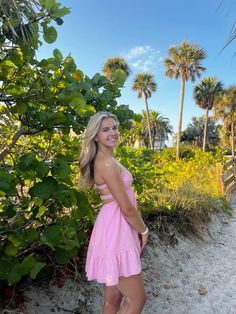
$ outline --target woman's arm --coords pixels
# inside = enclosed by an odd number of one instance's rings
[[[120,207],[122,213],[125,218],[132,227],[140,234],[142,238],[142,245],[145,245],[148,236],[148,232],[142,236],[141,234],[147,230],[147,226],[145,224],[138,211],[132,204],[127,193],[126,188],[122,179],[120,175],[120,171],[116,161],[112,158],[108,158],[97,164],[96,168],[99,169],[99,174],[107,185],[110,191],[114,198],[117,202]]]

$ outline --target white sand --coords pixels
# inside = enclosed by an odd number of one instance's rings
[[[232,218],[222,218],[225,220],[215,220],[211,225],[211,233],[213,238],[209,238],[204,242],[194,242],[182,237],[178,237],[178,245],[173,248],[160,243],[156,234],[152,232],[150,243],[143,254],[142,260],[145,285],[149,298],[144,310],[143,314],[236,314],[236,204],[236,198],[231,202],[234,209],[234,214]],[[57,314],[61,313],[88,314],[100,314],[102,306],[102,298],[103,291],[102,287],[94,283],[73,282],[72,280],[67,280],[61,289],[51,285],[46,287],[26,287],[24,294],[27,300],[25,304],[29,314]],[[200,287],[207,289],[206,295],[201,295],[197,292]],[[164,283],[168,283],[170,287],[166,290],[163,286]],[[226,219],[229,223],[223,223]]]

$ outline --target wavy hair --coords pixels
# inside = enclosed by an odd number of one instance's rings
[[[80,137],[81,141],[81,150],[79,158],[80,178],[79,182],[82,189],[87,188],[92,186],[94,182],[94,161],[96,157],[98,149],[97,144],[95,139],[98,132],[101,126],[103,119],[108,118],[112,118],[118,123],[117,117],[113,114],[109,112],[98,112],[93,115],[90,119],[86,128],[84,132]]]

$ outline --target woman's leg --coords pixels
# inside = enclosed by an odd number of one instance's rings
[[[118,288],[123,296],[125,301],[120,310],[118,313],[121,314],[140,314],[142,311],[146,302],[147,297],[145,292],[144,287],[143,279],[141,274],[137,274],[139,275],[135,275],[128,277],[120,277],[119,280]]]
[[[121,303],[122,299],[122,295],[120,291],[116,286],[112,286],[108,287],[106,285],[104,292],[104,299],[103,314],[117,314],[120,308]]]

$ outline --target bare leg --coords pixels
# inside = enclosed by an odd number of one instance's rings
[[[115,286],[110,286],[112,287],[105,287],[104,294],[104,299],[103,314],[117,314],[120,308],[121,303],[122,299],[122,295],[119,289]]]
[[[125,301],[123,305],[118,313],[121,314],[141,314],[142,311],[146,302],[147,297],[145,292],[144,287],[142,276],[141,274],[140,274],[128,277],[120,277],[118,286],[117,286],[121,293],[124,297]]]

